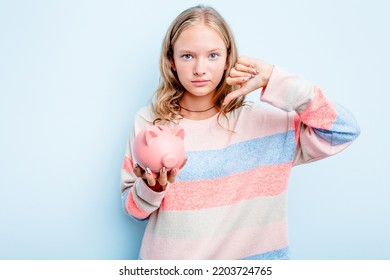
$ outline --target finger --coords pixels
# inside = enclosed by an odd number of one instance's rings
[[[165,167],[161,168],[161,169],[159,173],[158,180],[157,178],[158,183],[162,186],[165,186],[168,182],[167,175],[167,171]]]
[[[256,60],[252,58],[244,56],[240,56],[237,61],[236,64],[240,64],[242,65],[253,69],[254,68],[258,68],[255,66],[258,66],[258,60]]]
[[[226,80],[227,84],[232,85],[240,85],[248,81],[255,76],[251,75],[250,76],[240,77],[230,77],[226,78]]]
[[[237,71],[241,72],[255,75],[259,74],[258,68],[257,70],[255,66],[256,65],[251,64],[247,65],[245,65],[241,63],[236,63],[235,67],[233,68]]]
[[[133,169],[134,174],[138,177],[143,177],[143,171],[141,167],[137,164],[136,164]]]
[[[156,184],[156,180],[153,175],[150,169],[147,167],[145,171],[145,179],[146,179],[149,186],[155,186]]]
[[[176,168],[172,169],[169,173],[168,178],[168,182],[173,183],[178,175],[179,175],[180,172],[178,168]]]
[[[251,73],[240,71],[239,72],[236,68],[232,68],[230,71],[229,76],[234,78],[237,77],[249,77],[254,75]]]

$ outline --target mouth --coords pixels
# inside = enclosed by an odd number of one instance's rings
[[[210,80],[195,80],[191,81],[192,84],[196,86],[201,87],[208,85],[209,81]]]

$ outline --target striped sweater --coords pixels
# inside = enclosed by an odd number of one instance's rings
[[[289,174],[293,166],[317,160],[338,153],[349,145],[360,133],[359,128],[354,118],[346,109],[329,101],[318,88],[295,76],[275,67],[266,89],[262,91],[260,99],[280,109],[252,104],[240,108],[228,114],[228,120],[222,117],[217,121],[217,116],[202,120],[181,119],[179,123],[185,130],[185,145],[188,158],[187,162],[174,183],[168,185],[164,192],[155,192],[133,174],[132,139],[146,124],[154,118],[149,108],[145,107],[138,112],[130,136],[122,168],[122,200],[124,212],[137,219],[148,220],[139,256],[140,259],[288,259],[288,238],[286,205]]]

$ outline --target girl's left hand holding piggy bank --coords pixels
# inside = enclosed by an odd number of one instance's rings
[[[186,159],[180,168],[174,168],[170,171],[169,171],[164,167],[160,170],[156,177],[148,167],[145,170],[141,168],[138,164],[135,165],[133,171],[136,176],[142,178],[149,187],[153,190],[157,192],[164,191],[168,183],[173,183],[180,172],[180,169],[184,167],[186,161]]]
[[[133,151],[135,165],[133,171],[136,176],[143,179],[146,184],[153,190],[157,192],[164,191],[168,183],[173,183],[188,159],[185,154],[184,139],[185,132],[183,128],[179,126],[172,127],[161,125],[146,125],[141,131],[137,133],[133,143]]]

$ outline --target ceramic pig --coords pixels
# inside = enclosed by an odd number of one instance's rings
[[[174,168],[180,168],[186,158],[184,144],[184,128],[177,126],[172,128],[168,126],[160,125],[148,125],[136,135],[133,145],[133,151],[136,162],[144,169],[147,167],[156,175],[162,167],[166,167],[168,172],[169,171]]]

